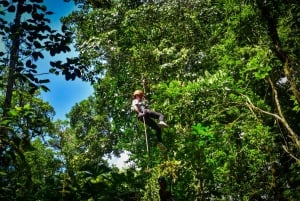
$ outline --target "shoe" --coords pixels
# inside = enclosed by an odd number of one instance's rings
[[[166,149],[165,145],[162,144],[164,143],[158,142],[157,146],[160,147],[158,148],[162,150],[160,151],[167,151],[167,147]]]
[[[161,121],[157,124],[161,127],[168,127],[168,125],[163,121]]]

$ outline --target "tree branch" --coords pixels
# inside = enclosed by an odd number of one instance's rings
[[[298,136],[294,131],[289,125],[286,119],[285,118],[283,113],[281,107],[278,97],[278,93],[271,79],[269,78],[267,79],[271,87],[272,91],[274,95],[274,99],[277,111],[278,111],[279,115],[280,116],[282,120],[281,121],[282,123],[289,133],[289,136],[293,141],[299,150],[300,148],[300,142],[298,138]]]
[[[247,103],[246,104],[249,108],[251,111],[256,110],[260,112],[268,115],[273,117],[279,121],[281,122],[284,127],[288,132],[288,136],[293,142],[297,149],[298,148],[300,151],[300,142],[298,138],[298,136],[295,132],[289,125],[282,111],[279,99],[278,98],[278,93],[273,83],[269,77],[268,79],[267,79],[271,87],[273,95],[276,108],[276,109],[278,112],[278,114],[275,114],[264,110],[258,107],[253,104],[249,97],[243,94],[239,94],[242,96],[246,99]],[[300,160],[298,159],[288,151],[286,147],[284,147],[284,149],[290,156],[298,161]]]

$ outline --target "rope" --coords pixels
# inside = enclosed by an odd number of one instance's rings
[[[145,121],[145,117],[143,116],[144,129],[145,135],[146,145],[146,149],[149,157],[149,147],[148,138],[146,125]],[[143,76],[142,77],[142,82],[144,95],[144,97],[146,92],[145,85],[145,80]]]
[[[146,125],[145,121],[145,117],[143,117],[144,129],[145,135],[146,145],[146,149],[149,156],[149,150],[148,139]]]
[[[146,125],[145,121],[145,117],[143,115],[144,130],[145,134],[146,148],[148,157],[147,166],[147,170],[149,171],[150,156],[149,147],[148,138]],[[146,86],[146,84],[144,76],[142,74],[142,83],[144,95],[144,99],[145,98],[146,90],[145,84]],[[150,183],[149,189],[150,187],[150,195],[151,201],[153,201],[152,188]]]

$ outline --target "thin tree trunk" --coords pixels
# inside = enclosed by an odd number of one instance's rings
[[[256,0],[257,4],[259,9],[260,9],[262,17],[266,22],[268,33],[274,46],[273,51],[277,56],[279,58],[283,65],[283,69],[284,73],[290,84],[291,88],[291,90],[297,101],[300,105],[300,93],[297,87],[296,81],[293,77],[293,72],[292,67],[294,62],[290,58],[286,51],[283,48],[278,34],[276,21],[274,17],[271,13],[264,0]]]
[[[11,108],[13,91],[14,89],[14,83],[15,79],[14,76],[18,62],[18,59],[20,47],[20,42],[22,35],[21,22],[21,18],[23,11],[23,6],[25,2],[25,0],[19,0],[17,6],[16,14],[13,25],[11,27],[11,39],[12,43],[10,49],[9,55],[10,55],[9,61],[8,72],[8,78],[6,87],[6,91],[5,98],[3,106],[3,114],[2,119],[6,119],[7,118],[9,109]],[[4,147],[6,143],[5,143],[7,136],[8,132],[8,128],[6,127],[0,127],[0,152],[2,152]]]

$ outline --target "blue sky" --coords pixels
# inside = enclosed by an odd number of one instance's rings
[[[65,119],[65,114],[67,114],[75,104],[85,99],[93,93],[93,89],[90,83],[81,81],[79,78],[74,81],[66,81],[62,75],[59,76],[51,75],[52,74],[42,77],[50,79],[50,83],[47,84],[47,86],[50,90],[50,92],[43,92],[40,97],[45,101],[50,103],[54,107],[56,114],[54,119]],[[60,30],[61,25],[60,18],[69,14],[76,8],[72,1],[66,3],[62,0],[44,0],[45,5],[46,5],[48,10],[54,12],[54,14],[49,16],[51,23],[51,27],[56,30]],[[75,51],[70,53],[56,56],[51,58],[47,57],[38,63],[39,69],[41,69],[41,73],[46,73],[49,69],[49,63],[50,59],[54,61],[59,60],[64,60],[68,56],[72,56],[76,55]]]
[[[44,101],[48,102],[54,107],[56,114],[54,119],[65,119],[65,114],[67,114],[75,104],[85,99],[93,93],[93,89],[90,83],[81,81],[79,78],[74,81],[66,81],[63,75],[57,76],[53,74],[48,74],[50,65],[50,60],[55,61],[59,60],[64,61],[67,56],[71,57],[76,55],[75,51],[69,52],[71,53],[57,55],[54,57],[47,56],[48,54],[44,53],[45,58],[37,62],[39,74],[45,74],[38,78],[50,79],[50,83],[46,85],[50,90],[50,92],[42,92],[41,97]],[[61,17],[69,15],[76,7],[72,1],[66,3],[62,0],[44,0],[44,3],[47,7],[48,11],[54,12],[54,14],[47,17],[51,20],[50,25],[52,29],[60,31],[61,27],[61,23],[60,21]],[[4,17],[9,21],[14,19],[12,15],[8,15]],[[4,45],[0,41],[0,49],[4,51]]]
[[[93,93],[93,89],[91,85],[78,79],[74,81],[66,81],[63,76],[48,75],[44,77],[50,78],[50,83],[46,85],[52,91],[41,94],[43,101],[47,101],[54,107],[56,114],[54,119],[65,119],[65,114],[68,113],[75,104],[85,99]],[[53,29],[60,30],[61,25],[60,18],[67,15],[71,12],[76,8],[72,2],[68,3],[64,3],[63,0],[43,0],[49,11],[53,11],[55,13],[51,17],[51,26]],[[110,165],[116,166],[120,169],[124,168],[128,168],[130,166],[125,162],[128,160],[130,153],[126,151],[119,156],[121,157],[110,156],[113,158],[108,160]],[[48,57],[41,61],[39,67],[42,71],[45,65],[45,72],[49,71],[48,70],[50,58]],[[65,59],[69,55],[76,55],[76,52],[72,52],[65,55],[60,55],[54,58],[51,58],[51,60],[61,60]]]

